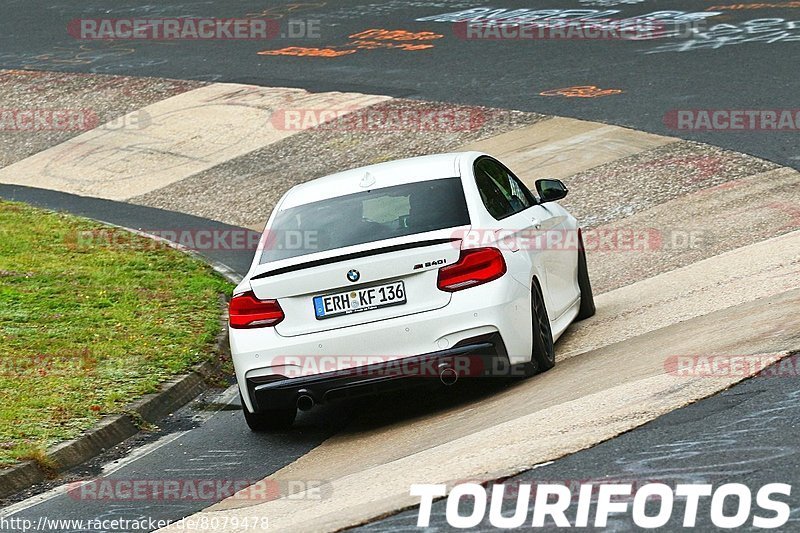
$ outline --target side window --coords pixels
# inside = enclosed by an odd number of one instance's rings
[[[532,194],[517,178],[501,165],[491,159],[483,157],[476,162],[474,170],[478,188],[485,206],[489,212],[494,218],[499,220],[528,208],[535,203]]]

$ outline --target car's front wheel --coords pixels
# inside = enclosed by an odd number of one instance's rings
[[[240,399],[245,420],[249,428],[255,432],[259,432],[289,428],[294,423],[297,412],[297,408],[273,409],[267,410],[257,413],[250,413],[247,408],[240,394]]]

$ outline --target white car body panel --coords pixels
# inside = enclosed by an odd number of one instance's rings
[[[441,178],[460,177],[470,218],[470,225],[405,236],[260,264],[258,251],[250,269],[233,294],[253,291],[258,299],[277,299],[286,316],[277,326],[251,329],[229,329],[234,367],[247,410],[255,411],[245,385],[249,377],[292,374],[284,356],[376,356],[392,359],[444,350],[466,339],[490,333],[500,333],[511,364],[524,363],[531,360],[531,282],[538,279],[549,315],[554,341],[578,315],[580,291],[577,279],[577,249],[541,249],[526,245],[522,237],[532,231],[578,232],[577,220],[555,202],[535,205],[501,220],[492,218],[481,199],[473,170],[475,160],[487,154],[468,152],[395,161],[347,171],[296,186],[281,198],[264,229],[268,233],[278,211],[307,203],[347,195],[370,189]],[[317,321],[311,301],[315,295],[402,279],[407,291],[407,304]],[[435,284],[441,263],[414,270],[414,266],[443,258],[448,265],[458,261],[460,249],[491,246],[501,249],[508,270],[505,275],[490,282],[454,292],[440,291]],[[445,240],[463,237],[469,232],[471,236],[457,241],[332,262],[331,258],[372,252],[377,249],[431,240]],[[362,276],[357,283],[349,283],[343,275],[351,269],[358,269]],[[296,268],[316,260],[323,263],[307,268]]]

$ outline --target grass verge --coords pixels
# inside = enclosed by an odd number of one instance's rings
[[[202,262],[154,241],[72,216],[45,211],[22,204],[0,201],[0,408],[0,468],[25,459],[46,460],[44,450],[52,444],[76,437],[104,415],[121,412],[133,398],[156,391],[160,383],[207,358],[219,330],[219,293],[230,293],[231,285]]]

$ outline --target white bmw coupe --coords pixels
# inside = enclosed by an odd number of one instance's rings
[[[463,376],[531,375],[554,367],[554,342],[572,321],[590,317],[595,311],[580,229],[575,218],[556,202],[568,193],[560,180],[538,179],[535,194],[496,158],[475,151],[403,159],[346,171],[294,186],[280,199],[270,217],[249,271],[234,291],[229,308],[230,345],[245,418],[251,430],[263,430],[291,426],[298,411],[340,397],[364,394],[431,375],[448,384]]]

